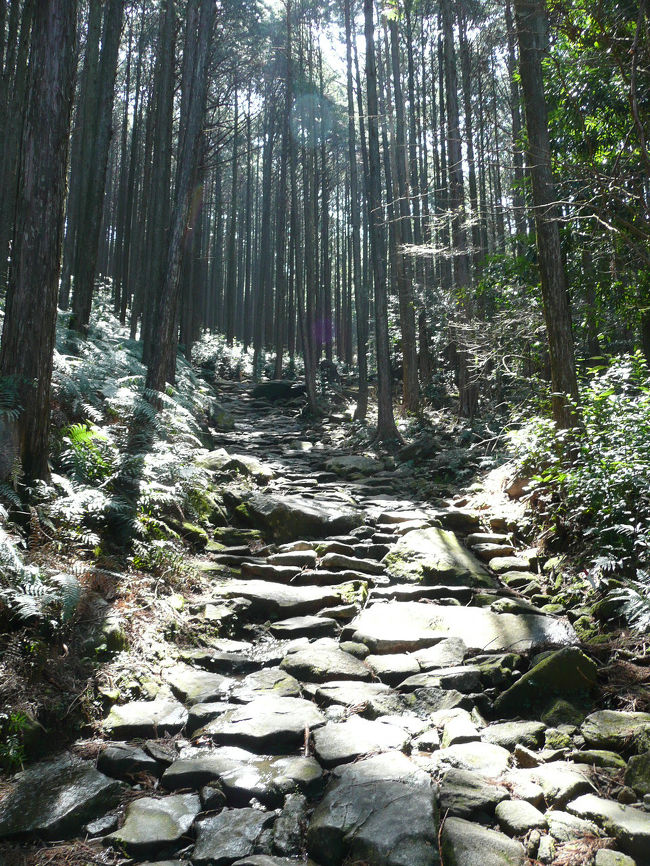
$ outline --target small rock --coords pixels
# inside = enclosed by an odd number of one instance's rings
[[[512,751],[519,744],[527,748],[539,748],[543,741],[545,725],[539,722],[525,721],[516,721],[490,725],[481,732],[481,740],[495,744]]]
[[[301,680],[312,682],[326,682],[333,679],[338,680],[348,679],[359,680],[370,680],[371,672],[368,666],[358,659],[338,649],[318,648],[311,646],[286,655],[281,664],[281,668]]]
[[[307,801],[305,796],[301,794],[288,794],[285,799],[282,811],[276,820],[273,831],[273,847],[278,854],[286,856],[295,855],[301,851],[303,846],[303,837],[306,827],[306,821]]]
[[[650,752],[645,752],[639,755],[633,756],[629,760],[625,776],[625,783],[633,789],[638,795],[643,796],[650,794]]]
[[[472,721],[468,713],[466,711],[456,715],[445,724],[442,739],[442,747],[446,748],[455,744],[464,743],[480,740],[481,738],[475,725]]]
[[[601,848],[596,853],[594,862],[594,866],[636,866],[636,861],[630,857],[614,850]]]
[[[450,866],[523,866],[525,859],[524,847],[518,842],[501,833],[486,828],[461,818],[452,817],[446,820],[443,827],[441,840],[443,861]]]
[[[543,835],[540,839],[537,855],[538,861],[546,866],[550,866],[555,859],[556,851],[556,845],[554,839],[548,835]]]
[[[201,866],[230,866],[233,862],[254,854],[271,853],[264,850],[263,837],[264,831],[272,825],[275,817],[274,813],[270,813],[251,808],[225,809],[218,815],[204,818],[196,823],[196,843],[192,855],[192,863]]]
[[[507,789],[482,775],[468,770],[452,768],[445,773],[440,785],[440,806],[442,814],[447,814],[458,817],[479,819],[483,816],[489,818],[493,815],[496,806],[509,797]]]
[[[511,835],[522,836],[532,829],[545,828],[547,824],[546,819],[542,813],[530,803],[522,800],[505,800],[497,805],[495,812],[496,819],[503,830]]]
[[[123,827],[103,838],[106,845],[113,844],[134,856],[143,856],[175,846],[189,830],[201,807],[199,797],[194,794],[182,794],[159,799],[144,797],[134,801],[127,806],[125,821]]]
[[[97,761],[97,769],[104,774],[113,778],[124,779],[132,778],[140,773],[146,773],[155,776],[160,776],[161,768],[158,762],[141,748],[124,743],[116,743],[107,746],[99,755]]]
[[[546,817],[550,834],[560,843],[568,842],[583,838],[585,836],[593,836],[597,837],[601,835],[599,829],[593,822],[582,819],[563,811],[552,809],[547,812]]]

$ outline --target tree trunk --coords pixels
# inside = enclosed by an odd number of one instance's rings
[[[18,196],[11,272],[0,351],[0,376],[14,378],[21,412],[10,433],[27,479],[49,478],[48,443],[50,420],[50,393],[56,325],[58,287],[63,230],[67,162],[75,66],[76,0],[37,0],[31,38],[27,102],[21,147]]]
[[[148,368],[146,384],[148,389],[162,391],[170,373],[174,368],[174,351],[176,344],[177,312],[180,282],[179,280],[183,238],[187,227],[191,200],[191,184],[196,172],[197,157],[205,110],[209,59],[216,11],[215,0],[200,0],[200,14],[195,56],[191,60],[192,65],[191,92],[178,169],[174,208],[167,254],[167,266],[158,305],[158,318],[155,343],[151,361]]]
[[[383,223],[383,207],[381,199],[381,177],[378,126],[377,76],[374,39],[373,0],[364,0],[364,11],[366,54],[366,78],[368,121],[368,181],[367,196],[370,215],[370,235],[375,294],[375,317],[378,384],[378,413],[377,442],[389,443],[400,439],[394,418],[392,400],[392,379],[390,363],[385,255],[382,241]]]
[[[557,205],[552,173],[547,113],[541,59],[545,48],[546,18],[544,0],[515,0],[514,6],[520,53],[520,72],[528,137],[528,163],[530,167],[544,313],[548,338],[551,368],[553,415],[558,426],[564,428],[572,426],[576,421],[576,415],[566,398],[577,401],[578,393],[567,283],[561,252]]]

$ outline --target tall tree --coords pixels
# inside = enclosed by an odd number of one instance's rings
[[[77,0],[36,0],[34,21],[31,33],[27,102],[20,154],[18,190],[11,271],[0,351],[0,376],[14,378],[21,411],[9,432],[27,478],[48,478],[48,440],[50,424],[50,397],[65,200],[66,173],[74,82]]]
[[[400,439],[394,418],[392,396],[392,379],[390,361],[385,256],[383,238],[383,206],[381,198],[381,176],[378,119],[377,73],[375,53],[373,9],[373,0],[364,0],[364,21],[366,52],[366,83],[368,118],[368,172],[367,197],[370,216],[370,226],[371,252],[375,293],[375,320],[378,387],[378,422],[376,438],[379,442],[390,443]]]
[[[188,223],[192,188],[192,180],[195,176],[199,143],[203,125],[207,90],[208,65],[213,34],[216,9],[215,0],[198,0],[200,7],[197,38],[190,40],[186,34],[187,47],[191,54],[186,58],[192,72],[188,77],[190,90],[188,99],[187,118],[181,141],[174,206],[166,259],[166,269],[157,307],[156,341],[148,368],[146,382],[147,388],[157,391],[163,391],[166,381],[173,381],[175,369],[175,355],[178,305],[180,290],[180,270],[183,240]]]
[[[575,421],[575,415],[566,397],[577,400],[578,392],[567,282],[561,250],[558,217],[558,208],[552,171],[547,109],[541,60],[547,45],[547,18],[544,0],[514,0],[515,15],[520,56],[520,72],[528,140],[528,164],[530,168],[542,294],[551,366],[553,414],[558,427],[570,427]]]

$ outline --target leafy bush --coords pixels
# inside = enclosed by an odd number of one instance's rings
[[[538,499],[551,501],[545,517],[557,532],[565,533],[569,542],[581,541],[590,569],[590,577],[595,586],[602,579],[614,575],[628,587],[625,591],[619,586],[611,598],[627,609],[632,624],[650,623],[650,450],[650,380],[644,358],[639,353],[624,356],[597,370],[581,385],[580,396],[582,424],[572,430],[558,432],[550,419],[534,418],[513,435],[521,472],[532,473]]]

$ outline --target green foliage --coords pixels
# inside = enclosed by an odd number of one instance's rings
[[[553,423],[546,418],[534,418],[513,435],[522,472],[533,474],[537,500],[547,503],[545,518],[557,532],[566,535],[570,542],[580,542],[590,565],[590,576],[595,586],[602,577],[614,574],[630,581],[629,586],[616,597],[632,624],[647,623],[650,588],[647,577],[650,559],[650,381],[646,365],[641,354],[625,356],[598,370],[581,387],[582,424],[572,430],[558,432]]]
[[[2,376],[0,379],[0,419],[16,420],[20,413],[21,407],[19,402],[18,383],[15,376]]]
[[[107,436],[92,425],[89,426],[83,423],[76,423],[64,429],[62,439],[64,449],[60,455],[61,464],[65,467],[75,480],[89,484],[102,484],[111,474],[113,453]]]
[[[20,711],[8,713],[0,713],[0,767],[10,772],[22,767],[25,759],[25,748],[23,740],[24,731],[29,728],[30,723],[28,717]]]

